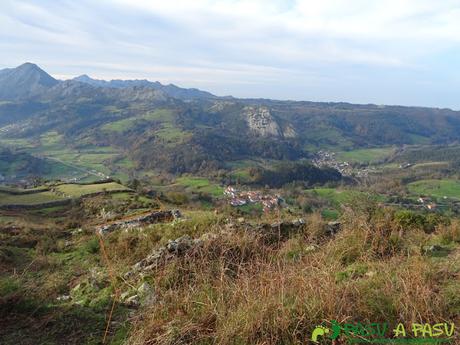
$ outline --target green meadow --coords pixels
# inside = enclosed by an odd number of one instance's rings
[[[64,184],[52,186],[49,186],[49,191],[46,187],[42,187],[31,189],[16,189],[8,187],[0,186],[0,205],[34,205],[45,204],[49,202],[61,200],[68,198],[76,198],[95,193],[107,191],[108,192],[121,192],[118,194],[125,194],[131,191],[130,189],[120,184],[113,182],[107,182],[109,183],[87,184]],[[120,196],[120,198],[124,198],[124,196]]]
[[[319,198],[325,199],[332,203],[334,206],[338,206],[349,203],[354,199],[364,194],[364,193],[354,190],[343,190],[332,188],[316,188],[307,190],[311,195],[321,197]]]
[[[430,179],[428,180],[422,180],[414,182],[408,184],[408,188],[411,193],[419,195],[426,195],[441,198],[445,197],[452,198],[460,199],[460,181],[451,179],[447,179],[439,180]]]
[[[97,184],[66,184],[58,185],[56,188],[57,191],[65,194],[71,197],[80,197],[89,194],[106,191],[108,192],[121,191],[119,192],[125,191],[129,191],[130,189],[120,184],[113,182]]]
[[[382,148],[360,149],[355,150],[339,152],[337,155],[337,159],[340,160],[352,162],[370,163],[371,162],[381,160],[391,155],[394,151],[394,147],[386,147]]]
[[[143,121],[154,122],[159,122],[164,124],[168,123],[172,124],[174,120],[174,114],[172,110],[166,109],[157,109],[157,110],[149,112],[139,116],[122,119],[105,124],[102,128],[105,131],[109,132],[122,133],[131,130]]]
[[[0,205],[33,205],[46,203],[54,201],[62,200],[65,198],[50,191],[45,191],[36,193],[26,194],[10,194],[0,191]]]
[[[181,177],[176,179],[176,183],[185,187],[189,190],[195,192],[201,192],[208,193],[216,197],[222,196],[223,192],[223,188],[217,184],[210,182],[207,178],[191,177]]]

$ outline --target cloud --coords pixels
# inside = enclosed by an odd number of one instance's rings
[[[336,100],[346,94],[337,87],[351,88],[346,93],[347,100],[411,103],[424,102],[427,94],[441,84],[430,82],[440,75],[448,88],[458,87],[459,79],[457,73],[449,73],[441,61],[449,61],[449,70],[455,69],[455,59],[447,58],[456,53],[460,37],[460,5],[459,1],[399,0],[326,0],[322,1],[300,0],[105,0],[97,1],[5,0],[0,3],[0,60],[7,68],[25,61],[34,61],[56,75],[68,76],[86,73],[105,78],[146,78],[188,86],[207,88],[216,93],[281,98],[310,98]],[[402,87],[408,87],[408,79],[419,93],[407,93]],[[456,101],[441,96],[438,102],[451,105]],[[402,99],[406,93],[410,99]]]

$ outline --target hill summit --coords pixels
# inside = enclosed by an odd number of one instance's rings
[[[0,99],[16,99],[35,95],[59,83],[59,81],[55,79],[35,64],[27,62],[15,68],[0,70]]]

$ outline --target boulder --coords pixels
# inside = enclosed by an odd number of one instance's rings
[[[169,240],[167,246],[166,244],[166,249],[171,253],[175,253],[179,255],[183,254],[183,253],[189,249],[194,245],[194,241],[187,235],[185,235],[175,240]]]
[[[325,229],[326,234],[330,236],[337,234],[341,229],[342,224],[340,222],[336,221],[330,221],[332,222],[328,222]]]
[[[167,262],[176,257],[181,256],[194,249],[200,247],[204,243],[203,239],[192,239],[189,235],[185,235],[174,240],[170,240],[165,247],[161,247],[155,250],[145,258],[133,265],[131,270],[125,274],[125,278],[129,278],[137,273],[148,272],[156,269],[162,266]]]
[[[141,304],[144,305],[148,306],[154,304],[157,300],[155,292],[153,288],[146,281],[139,286],[137,290],[138,294],[137,294],[140,298]]]

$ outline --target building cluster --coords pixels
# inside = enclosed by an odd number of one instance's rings
[[[339,171],[342,175],[349,176],[352,172],[352,168],[349,163],[345,161],[343,162],[338,161],[335,156],[335,153],[321,150],[317,152],[315,156],[312,160],[313,165],[320,168],[323,167],[330,167],[335,169]]]
[[[437,204],[433,202],[430,198],[424,197],[420,197],[419,196],[418,201],[422,206],[426,207],[426,209],[433,211],[437,209]]]
[[[242,191],[235,188],[231,186],[229,186],[224,190],[224,194],[229,200],[230,205],[235,207],[250,204],[260,203],[263,207],[263,211],[269,211],[275,208],[280,205],[282,199],[277,195],[265,194],[260,191]]]
[[[324,167],[328,167],[333,168],[337,170],[344,176],[367,177],[369,173],[375,172],[375,169],[371,168],[367,166],[358,168],[358,167],[353,168],[349,162],[345,161],[338,161],[334,152],[322,151],[322,150],[317,152],[312,160],[312,164],[320,168]]]

